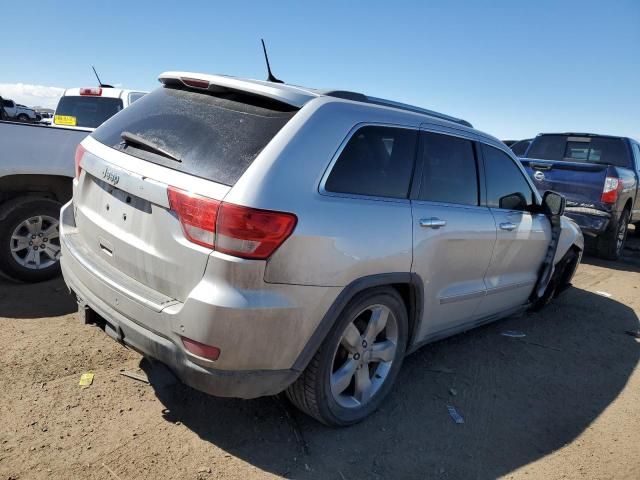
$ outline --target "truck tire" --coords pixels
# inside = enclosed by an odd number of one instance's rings
[[[344,309],[319,349],[299,378],[286,391],[287,398],[299,409],[323,423],[332,426],[346,426],[359,422],[375,411],[391,389],[400,369],[406,349],[408,336],[408,323],[407,310],[401,297],[394,288],[377,288],[357,294]]]
[[[27,282],[37,282],[50,279],[60,274],[59,257],[60,253],[59,224],[59,215],[61,204],[52,200],[35,197],[22,197],[10,201],[0,207],[0,270],[10,277]]]
[[[18,121],[23,122],[28,122],[29,120],[29,116],[26,114],[22,113],[17,116]]]
[[[629,210],[624,209],[619,219],[611,223],[610,227],[608,229],[597,241],[597,252],[600,257],[609,260],[617,260],[622,256],[628,230],[628,225],[630,218]]]

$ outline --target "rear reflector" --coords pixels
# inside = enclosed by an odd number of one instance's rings
[[[86,150],[81,144],[78,144],[78,145],[75,152],[75,178],[78,179],[80,175],[81,169],[81,162]]]
[[[184,233],[187,239],[194,243],[214,249],[215,231],[216,220],[220,203],[219,201],[181,190],[173,187],[168,187],[168,196],[170,208],[177,213],[179,219]]]
[[[181,81],[186,85],[191,87],[196,88],[208,89],[210,84],[209,81],[191,78],[189,78],[181,77]]]
[[[168,187],[169,207],[177,214],[186,238],[192,242],[230,255],[248,259],[268,259],[275,251],[292,234],[297,222],[297,217],[290,213],[256,209],[223,202],[187,192],[174,187]]]
[[[101,96],[102,92],[102,88],[98,87],[94,88],[80,88],[80,95],[83,96]]]
[[[613,204],[617,202],[619,193],[623,190],[623,182],[621,179],[614,177],[606,177],[601,198],[601,202]]]
[[[213,361],[218,360],[220,355],[221,351],[218,347],[207,345],[185,337],[181,337],[184,346],[187,350],[193,354]]]

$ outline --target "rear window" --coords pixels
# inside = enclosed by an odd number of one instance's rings
[[[59,116],[67,116],[75,118],[74,126],[90,128],[95,128],[123,109],[123,103],[121,99],[117,98],[90,96],[64,96],[60,98],[55,114]]]
[[[549,160],[559,160],[573,162],[610,164],[617,166],[628,167],[631,163],[628,149],[623,139],[608,137],[587,137],[564,135],[543,135],[534,139],[526,156],[530,158]]]
[[[101,143],[139,158],[183,172],[231,186],[235,184],[261,151],[295,114],[297,110],[282,103],[240,93],[220,93],[216,95],[168,87],[162,87],[144,96],[94,132],[93,137]],[[147,149],[138,148],[132,143],[123,143],[122,132],[134,134],[173,157],[164,156]]]

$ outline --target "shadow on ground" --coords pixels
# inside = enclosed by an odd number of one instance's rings
[[[65,315],[71,313],[76,312],[78,308],[74,298],[69,292],[61,276],[50,281],[35,283],[18,283],[0,276],[0,317],[9,318],[35,319]]]
[[[638,319],[633,310],[618,302],[574,287],[542,312],[509,319],[428,346],[407,358],[394,391],[376,414],[361,424],[345,429],[326,428],[294,409],[281,396],[248,401],[213,398],[167,380],[160,368],[143,361],[140,367],[147,371],[157,395],[166,408],[165,419],[170,422],[181,422],[201,437],[258,468],[291,478],[345,479],[368,478],[495,478],[543,457],[571,441],[588,427],[621,392],[640,358],[640,345],[624,331],[638,328]],[[465,424],[455,424],[447,413],[447,405],[454,405],[464,418]],[[528,336],[518,339],[499,335],[504,330],[521,330]]]

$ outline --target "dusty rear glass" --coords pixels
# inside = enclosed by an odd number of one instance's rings
[[[228,185],[234,185],[263,149],[293,116],[297,110],[279,102],[238,92],[230,92],[213,94],[169,87],[161,87],[140,99],[95,131],[92,136],[101,143],[136,157],[180,171]],[[134,134],[173,157],[157,154],[134,143],[124,143],[122,136],[123,131]]]
[[[117,113],[123,108],[123,103],[121,99],[117,98],[94,96],[62,96],[54,113],[58,116],[67,116],[75,118],[75,126],[82,127],[93,128],[97,127]]]

